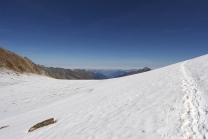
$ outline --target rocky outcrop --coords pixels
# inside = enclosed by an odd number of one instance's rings
[[[10,126],[2,126],[1,128],[0,126],[0,130],[6,128]]]
[[[28,132],[31,132],[39,128],[52,124],[56,122],[54,119],[55,118],[51,118],[46,120],[45,120],[35,125],[28,130]]]
[[[54,76],[38,66],[34,63],[28,58],[27,57],[23,57],[19,55],[4,49],[5,48],[0,47],[0,67],[5,67],[5,68],[13,70],[19,72],[24,72],[33,73],[37,74],[44,75],[52,77],[56,77]]]

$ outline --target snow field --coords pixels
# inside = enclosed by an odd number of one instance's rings
[[[149,139],[177,139],[181,138],[185,139],[193,138],[200,139],[207,138],[208,126],[207,119],[208,107],[206,102],[208,95],[208,71],[207,73],[208,65],[206,63],[208,56],[204,56],[199,58],[183,62],[159,69],[144,73],[120,78],[105,80],[86,80],[82,81],[78,80],[59,80],[32,74],[17,74],[3,68],[0,73],[0,127],[9,125],[9,127],[0,130],[0,138],[56,138],[84,139],[88,138],[99,139],[125,139],[129,138],[134,139],[142,138]],[[50,118],[54,118],[58,121],[56,123],[36,130],[32,132],[28,133],[29,128],[37,123]]]

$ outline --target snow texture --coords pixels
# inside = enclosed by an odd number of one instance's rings
[[[84,80],[80,81],[54,79],[40,75],[30,74],[21,74],[1,68],[0,73],[0,127],[9,126],[0,130],[0,139],[11,139],[16,138],[20,139],[39,138],[47,138],[94,139],[180,139],[204,139],[208,138],[208,80],[208,54],[201,57],[172,65],[163,68],[140,74],[120,78],[104,80]],[[38,129],[32,132],[27,132],[33,125],[50,118],[55,118],[56,123]]]

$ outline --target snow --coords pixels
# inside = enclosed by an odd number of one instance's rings
[[[4,139],[13,138],[29,139],[30,138],[52,138],[89,139],[136,139],[140,138],[145,139],[178,139],[182,138],[186,139],[190,138],[197,139],[201,139],[208,138],[208,101],[208,54],[201,57],[172,65],[159,69],[143,73],[120,78],[104,80],[60,80],[33,74],[21,74],[5,69],[0,69],[0,128],[4,126],[10,126],[0,130],[0,138]],[[46,126],[29,133],[28,131],[32,126],[49,118],[54,118],[58,121],[52,125]]]

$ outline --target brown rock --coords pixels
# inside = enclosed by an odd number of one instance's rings
[[[52,124],[56,122],[54,119],[55,118],[52,118],[48,119],[37,124],[32,127],[27,131],[30,132],[31,132],[39,128]]]
[[[0,126],[0,130],[6,128],[10,126],[2,126],[1,128]]]

